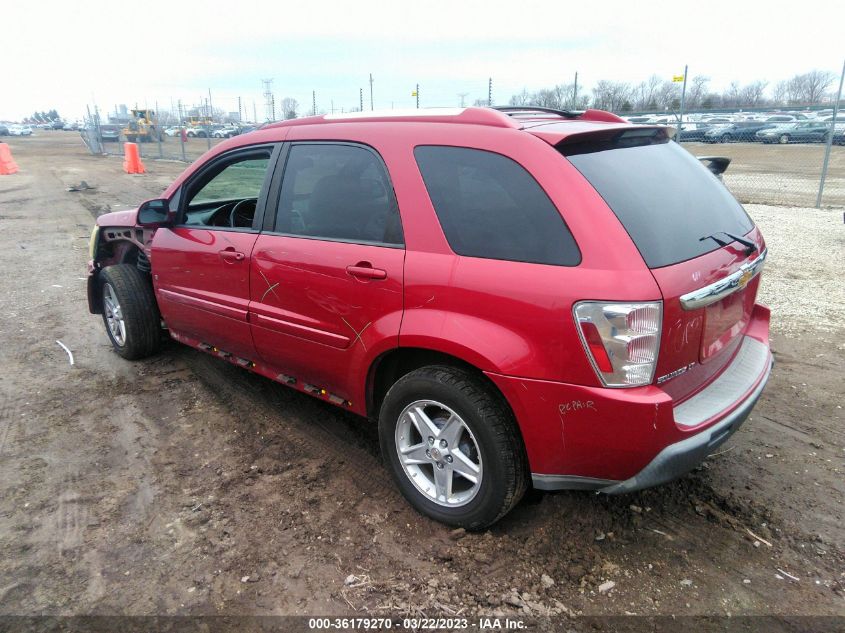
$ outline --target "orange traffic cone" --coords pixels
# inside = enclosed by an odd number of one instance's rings
[[[145,173],[145,167],[141,161],[137,144],[128,142],[124,144],[125,158],[123,165],[125,172],[131,174],[141,174]]]
[[[18,172],[18,166],[13,158],[8,144],[4,143],[0,143],[0,175],[10,175]]]

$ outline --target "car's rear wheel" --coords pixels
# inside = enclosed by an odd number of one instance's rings
[[[781,144],[788,144],[790,140],[790,139],[789,135],[785,134],[783,134],[778,138],[778,142]]]
[[[100,283],[103,319],[107,333],[115,351],[122,357],[132,360],[147,357],[158,351],[161,343],[161,320],[149,276],[142,273],[134,266],[125,264],[106,267],[100,274]]]
[[[721,144],[722,143],[729,143],[732,139],[731,135],[729,134],[723,134],[720,139]]]
[[[390,389],[384,399],[379,416],[379,434],[382,453],[403,496],[420,512],[440,522],[470,529],[482,529],[500,519],[520,500],[527,486],[527,463],[524,447],[513,415],[499,394],[479,377],[463,369],[444,366],[429,366],[414,371],[400,378]]]

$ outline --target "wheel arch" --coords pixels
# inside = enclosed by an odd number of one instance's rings
[[[376,419],[383,399],[390,387],[403,376],[415,370],[426,366],[441,365],[463,369],[477,377],[495,394],[508,409],[519,427],[513,408],[498,386],[485,375],[484,371],[477,366],[455,355],[431,348],[417,347],[395,347],[384,352],[374,359],[368,370],[366,384],[366,405],[368,418]]]
[[[94,256],[88,282],[88,299],[89,311],[94,314],[102,314],[102,299],[99,275],[102,270],[110,265],[127,264],[135,266],[143,273],[150,274],[150,263],[143,246],[133,228],[121,227],[102,227],[98,233],[94,251]]]

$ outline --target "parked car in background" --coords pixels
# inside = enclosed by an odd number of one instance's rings
[[[713,143],[725,143],[735,141],[740,141],[751,142],[759,140],[756,136],[757,132],[775,127],[777,124],[760,121],[745,121],[715,126],[708,130],[703,137],[705,141]]]
[[[701,141],[705,140],[705,134],[711,128],[710,124],[698,122],[699,123],[684,123],[681,125],[680,136],[676,135],[676,138],[681,141]]]
[[[100,124],[100,131],[101,137],[104,142],[120,142],[121,126],[116,124]]]
[[[633,125],[610,113],[591,109],[579,114],[526,107],[424,109],[323,115],[265,125],[260,130],[220,142],[176,179],[160,197],[132,210],[99,215],[90,242],[88,306],[101,317],[115,353],[132,360],[158,352],[164,326],[174,340],[377,423],[384,465],[403,495],[419,512],[450,525],[479,530],[506,515],[530,485],[543,490],[575,489],[617,494],[662,484],[690,471],[731,436],[748,418],[770,374],[769,309],[755,302],[767,251],[759,229],[728,190],[662,126]]]
[[[796,142],[821,142],[826,141],[829,133],[829,124],[807,121],[803,121],[794,123],[775,126],[771,128],[758,131],[755,136],[757,140],[767,143],[776,143],[786,144]]]
[[[183,128],[182,126],[171,126],[164,130],[165,135],[172,137],[179,136]]]
[[[186,135],[189,137],[206,138],[214,135],[214,132],[222,128],[222,125],[205,125],[203,126],[188,127]]]
[[[56,130],[62,130],[65,124],[62,120],[56,120],[51,123],[51,129]]]
[[[789,114],[776,114],[772,115],[767,115],[762,118],[763,121],[771,123],[782,123],[795,122],[799,120],[795,115]]]
[[[0,124],[0,136],[4,136],[9,135],[9,129],[6,125],[2,124]]]
[[[62,129],[65,131],[78,131],[79,129],[79,124],[76,122],[68,122],[63,125]]]
[[[27,125],[23,125],[15,124],[10,126],[9,127],[9,135],[14,136],[28,136],[32,135],[32,129]]]
[[[232,125],[228,125],[215,130],[212,133],[212,138],[230,138],[236,136],[240,134],[240,127]]]

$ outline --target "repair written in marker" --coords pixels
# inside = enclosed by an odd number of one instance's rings
[[[578,400],[574,400],[569,402],[560,404],[559,406],[559,410],[562,415],[566,415],[568,413],[584,410],[590,410],[597,412],[594,401],[588,400],[584,401]]]

